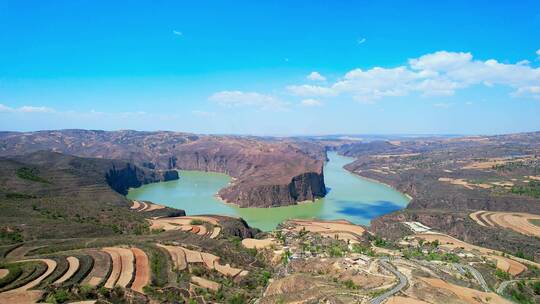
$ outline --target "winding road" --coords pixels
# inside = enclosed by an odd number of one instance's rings
[[[485,292],[489,292],[491,291],[482,274],[474,268],[472,266],[456,263],[454,263],[454,265],[462,274],[466,273],[465,269],[467,269],[469,273],[471,273]]]
[[[503,281],[499,286],[496,291],[498,294],[503,295],[504,291],[508,286],[508,285],[518,281],[520,280],[506,280],[508,281]]]
[[[369,304],[380,304],[387,300],[387,299],[395,294],[404,288],[408,283],[407,277],[400,272],[386,259],[380,259],[380,265],[384,268],[391,272],[398,278],[399,282],[398,284],[388,291],[370,300]]]

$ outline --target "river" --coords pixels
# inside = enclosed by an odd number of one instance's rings
[[[271,230],[287,218],[345,219],[358,224],[367,224],[373,218],[405,207],[409,200],[404,195],[388,186],[356,176],[342,167],[352,161],[352,158],[341,156],[334,152],[328,152],[329,161],[324,166],[325,183],[329,191],[326,197],[312,202],[291,206],[275,208],[239,208],[222,202],[214,196],[220,189],[227,186],[231,180],[229,176],[219,173],[181,170],[179,180],[149,184],[133,189],[129,189],[128,199],[145,200],[185,210],[188,215],[201,214],[218,214],[239,216],[246,220],[251,226],[267,231]]]

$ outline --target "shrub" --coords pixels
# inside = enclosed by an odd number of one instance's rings
[[[503,271],[500,269],[496,269],[495,274],[496,276],[502,280],[509,280],[510,278],[510,274],[507,272]]]
[[[190,224],[193,225],[202,225],[205,223],[201,220],[197,219],[194,219],[190,221]]]
[[[37,175],[38,173],[37,169],[25,167],[20,167],[22,168],[17,169],[16,173],[19,178],[27,180],[49,184],[50,182],[43,178]]]
[[[346,288],[351,289],[357,289],[357,287],[355,283],[350,279],[343,282],[343,283]]]
[[[0,229],[0,239],[2,240],[6,240],[10,243],[16,243],[23,242],[24,240],[23,235],[16,231],[9,231],[5,229]]]
[[[14,192],[9,192],[7,193],[6,194],[6,198],[11,199],[29,199],[36,198],[36,196],[22,193]]]
[[[22,271],[21,267],[17,264],[10,264],[6,265],[0,265],[0,268],[3,268],[8,270],[9,272],[4,278],[0,279],[0,288],[2,288],[13,282],[17,279],[22,275]]]

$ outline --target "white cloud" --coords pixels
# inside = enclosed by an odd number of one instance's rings
[[[322,104],[319,100],[313,99],[305,99],[301,101],[301,105],[304,106],[311,107],[322,106]]]
[[[18,108],[14,108],[1,104],[0,105],[0,112],[7,113],[51,113],[55,112],[55,110],[51,108],[42,106],[37,107],[35,106],[23,106]]]
[[[540,68],[531,67],[529,61],[520,61],[514,64],[501,63],[493,59],[483,61],[474,59],[471,53],[440,51],[407,60],[409,64],[390,68],[375,67],[367,70],[355,69],[348,72],[339,80],[329,86],[293,85],[286,87],[293,95],[309,97],[327,96],[350,95],[353,99],[361,101],[371,101],[386,97],[409,95],[415,93],[425,96],[445,96],[452,95],[458,90],[481,84],[488,87],[505,86],[514,90],[511,96],[524,96],[540,98],[540,93],[534,89],[540,82]]]
[[[319,73],[320,72],[312,71],[307,77],[307,79],[315,81],[326,81],[326,78]]]
[[[183,36],[183,33],[181,31],[173,30],[173,34],[177,36]]]
[[[540,86],[529,86],[527,87],[521,87],[516,90],[512,95],[515,97],[530,97],[536,99],[540,99]]]
[[[362,39],[358,39],[357,43],[358,41],[358,44],[362,44],[366,42],[367,41],[366,38],[360,38]]]
[[[277,98],[269,95],[262,94],[255,92],[231,91],[222,91],[213,94],[208,99],[215,102],[223,106],[230,107],[255,107],[259,108],[263,110],[285,110],[288,105]]]
[[[288,90],[293,94],[299,96],[329,96],[334,95],[337,93],[331,88],[313,85],[291,85],[293,86],[288,86],[287,89]]]
[[[536,52],[537,55],[540,56],[540,50],[539,48]]]

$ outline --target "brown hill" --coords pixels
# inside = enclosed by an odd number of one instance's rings
[[[244,207],[252,206],[263,207],[290,205],[300,201],[311,200],[326,195],[323,174],[324,151],[322,147],[309,147],[283,140],[233,136],[213,136],[161,131],[156,132],[73,130],[57,130],[59,131],[17,132],[0,132],[0,156],[17,155],[40,150],[49,150],[78,156],[124,160],[151,169],[179,169],[212,171],[226,173],[235,178],[234,182],[219,193],[224,200]]]

